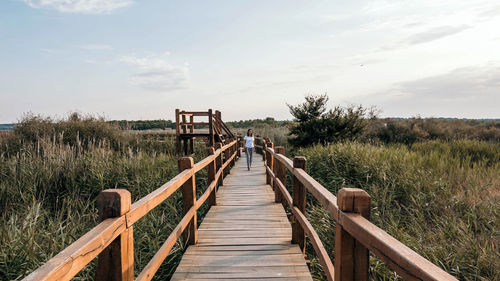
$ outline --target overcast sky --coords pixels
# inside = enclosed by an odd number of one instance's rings
[[[60,116],[72,110],[103,115],[111,119],[173,119],[175,108],[202,110],[209,108],[220,109],[225,120],[238,120],[271,116],[277,119],[291,119],[285,103],[295,104],[301,102],[306,94],[328,93],[332,105],[361,104],[365,106],[375,106],[382,111],[382,116],[407,117],[415,116],[436,117],[500,118],[500,3],[496,1],[423,0],[365,1],[236,1],[96,0],[0,0],[0,123],[15,122],[26,112]]]

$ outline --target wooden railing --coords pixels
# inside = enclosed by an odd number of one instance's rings
[[[175,244],[178,238],[184,233],[184,239],[190,244],[197,244],[197,218],[196,211],[208,200],[209,206],[216,205],[216,187],[222,184],[223,174],[233,166],[238,155],[239,140],[233,139],[227,144],[216,143],[215,149],[209,146],[208,151],[209,156],[194,165],[192,157],[182,157],[178,162],[179,174],[151,193],[132,204],[130,192],[123,189],[110,189],[102,191],[98,197],[99,214],[102,222],[39,268],[27,276],[24,280],[69,280],[73,277],[92,260],[98,256],[98,262],[95,279],[99,281],[110,280],[130,281],[134,280],[134,269],[133,224],[146,215],[153,209],[168,198],[177,190],[182,187],[182,191],[184,206],[184,216],[158,251],[135,280],[151,280],[156,272]],[[208,187],[200,198],[196,198],[195,174],[200,170],[208,167]]]
[[[176,109],[175,113],[176,127],[176,146],[178,154],[181,154],[181,142],[183,142],[183,146],[184,154],[186,155],[194,153],[194,139],[197,137],[202,137],[207,139],[209,146],[214,146],[216,142],[221,142],[225,144],[229,140],[236,137],[222,120],[220,111],[210,109],[207,111],[188,111]],[[195,132],[195,128],[208,128],[208,132]],[[196,121],[194,117],[203,117],[203,121]],[[183,138],[179,137],[183,134]]]
[[[273,142],[266,138],[262,139],[256,138],[256,151],[262,153],[266,164],[266,180],[275,190],[275,201],[289,207],[292,213],[292,242],[297,244],[305,254],[305,237],[308,237],[322,266],[328,280],[352,280],[361,281],[369,279],[369,250],[406,280],[458,280],[412,250],[378,227],[370,222],[370,197],[364,190],[355,188],[341,188],[337,197],[306,173],[306,158],[298,156],[291,160],[285,156],[285,150],[282,146],[274,148]],[[310,192],[317,200],[332,216],[336,222],[335,245],[335,267],[333,264],[318,235],[305,216],[306,200],[306,190]],[[290,171],[293,177],[292,196],[286,188],[286,170]]]

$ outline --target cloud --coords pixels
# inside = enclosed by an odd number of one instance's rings
[[[498,106],[500,102],[500,65],[495,63],[486,65],[459,68],[442,74],[414,80],[397,83],[385,91],[361,97],[354,101],[366,104],[372,104],[380,108],[390,116],[438,116],[484,118],[499,118]]]
[[[129,82],[133,85],[152,90],[166,91],[170,91],[189,88],[189,68],[187,63],[181,66],[176,66],[169,64],[164,57],[168,55],[168,53],[162,56],[150,56],[141,58],[133,56],[123,56],[120,61],[137,68],[139,72],[130,77]]]
[[[438,27],[419,33],[413,35],[409,37],[406,41],[408,44],[412,45],[424,43],[432,41],[459,33],[471,27],[464,25],[460,26],[444,26]]]
[[[470,28],[470,26],[464,25],[458,26],[443,26],[437,27],[418,33],[416,33],[396,43],[385,45],[377,49],[377,51],[390,51],[406,47],[412,45],[416,45],[426,43],[440,39],[449,36],[459,33],[465,30]]]
[[[500,15],[500,6],[496,6],[485,10],[479,14],[479,17],[486,19],[490,19],[492,18]]]
[[[89,50],[97,50],[95,51],[104,50],[113,50],[113,47],[109,45],[103,44],[87,44],[78,46],[80,49]]]
[[[444,74],[401,83],[396,86],[396,91],[416,98],[423,99],[440,101],[455,100],[460,99],[464,100],[477,99],[486,99],[489,97],[499,96],[500,90],[500,66],[483,66],[459,68]]]
[[[97,14],[104,14],[109,13],[116,9],[127,7],[133,4],[133,0],[21,0],[33,8],[44,8],[56,10],[60,12],[69,13]]]

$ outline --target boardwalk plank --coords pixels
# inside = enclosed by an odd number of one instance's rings
[[[278,280],[282,281],[293,280],[311,281],[312,279],[303,255],[297,245],[291,244],[291,226],[282,205],[274,203],[274,193],[269,185],[265,184],[265,169],[262,162],[256,158],[252,171],[247,171],[245,158],[237,161],[235,166],[224,180],[224,185],[217,191],[217,206],[213,206],[203,220],[198,230],[198,244],[189,246],[171,280],[194,280],[198,281],[207,280],[260,280]]]

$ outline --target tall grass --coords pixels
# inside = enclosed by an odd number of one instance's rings
[[[500,254],[500,163],[498,159],[500,152],[500,145],[474,141],[460,141],[448,143],[435,141],[426,143],[416,144],[409,148],[402,145],[383,147],[357,143],[332,144],[324,147],[318,146],[298,150],[295,154],[307,156],[308,173],[335,194],[343,187],[357,187],[366,190],[372,198],[372,221],[400,241],[461,280],[500,280]],[[331,217],[309,197],[308,216],[324,241],[329,253],[333,253],[334,241],[333,237],[334,225]],[[372,256],[371,260],[372,278],[379,280],[398,280],[399,278],[377,259]],[[316,261],[312,261],[317,273],[321,271]]]
[[[27,140],[16,134],[0,142],[0,228],[2,234],[0,238],[0,280],[19,280],[40,266],[84,234],[98,223],[95,199],[101,190],[111,188],[124,188],[131,192],[133,201],[140,199],[160,186],[178,173],[177,156],[173,153],[174,145],[170,138],[158,140],[156,136],[131,135],[120,132],[115,136],[116,144],[106,138],[97,140],[91,139],[83,146],[84,141],[76,137],[74,143],[65,142],[60,131],[53,136],[38,134],[34,140]],[[180,192],[176,193],[134,225],[135,270],[136,274],[146,265],[183,216],[182,200]],[[184,248],[182,240],[176,245],[156,276],[157,280],[168,278],[176,268]],[[85,268],[75,279],[80,280],[92,280],[95,264],[95,260]],[[197,192],[199,196],[206,188],[206,172],[200,171],[197,175]],[[198,161],[205,156],[205,146],[197,143],[195,161]],[[12,139],[19,141],[14,148],[7,145],[12,143]],[[199,214],[203,215],[206,211],[205,207]]]

